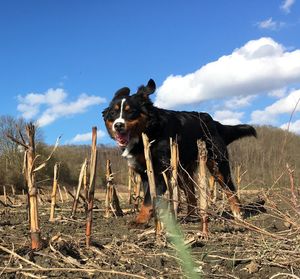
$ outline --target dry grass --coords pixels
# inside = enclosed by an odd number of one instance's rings
[[[52,224],[47,223],[50,210],[50,193],[44,193],[40,201],[42,205],[40,210],[42,229],[42,235],[45,239],[45,246],[39,251],[34,252],[28,249],[29,243],[26,219],[25,198],[21,196],[15,197],[15,203],[22,206],[17,208],[0,206],[1,223],[0,230],[0,278],[41,278],[54,277],[113,278],[182,278],[182,272],[178,255],[174,246],[170,243],[167,235],[162,235],[162,240],[158,245],[153,227],[143,230],[129,227],[129,223],[133,216],[129,213],[132,209],[128,207],[124,210],[128,214],[123,218],[103,219],[104,208],[103,204],[105,193],[97,191],[95,196],[96,200],[95,216],[91,247],[86,249],[84,240],[85,216],[83,206],[79,204],[78,217],[74,220],[70,219],[71,208],[70,197],[68,202],[59,202],[57,210],[58,219]],[[199,275],[203,273],[203,278],[300,278],[300,221],[298,209],[299,196],[295,191],[297,204],[291,201],[292,197],[289,186],[286,190],[279,190],[241,191],[241,196],[249,214],[245,220],[237,222],[230,218],[227,202],[220,199],[209,209],[209,240],[203,239],[200,231],[201,223],[184,223],[183,213],[179,214],[180,226],[183,231],[185,244],[189,247]],[[123,186],[120,193],[121,201],[124,208],[129,196]],[[259,196],[264,199],[265,205],[251,203]]]

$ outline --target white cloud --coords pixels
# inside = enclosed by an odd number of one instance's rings
[[[264,110],[256,110],[252,112],[251,117],[251,123],[262,125],[276,125],[277,123],[276,115],[275,115]]]
[[[268,94],[268,96],[277,98],[281,98],[285,96],[287,92],[287,88],[279,88],[281,89],[276,89],[272,91],[271,90]]]
[[[224,104],[225,108],[232,109],[238,109],[249,106],[252,102],[257,96],[255,95],[250,95],[248,96],[235,96],[232,98],[226,101],[225,102]]]
[[[241,123],[240,119],[243,117],[243,112],[235,112],[228,110],[219,110],[214,113],[214,119],[226,125],[236,125]]]
[[[65,93],[63,89],[57,88],[59,89],[55,89],[49,88],[44,94],[34,93],[30,93],[28,94],[24,97],[20,95],[18,97],[19,104],[17,107],[18,111],[20,111],[25,119],[30,119],[34,117],[38,114],[40,110],[40,106],[46,104],[53,106],[60,103],[64,101],[64,100],[67,96],[66,91]]]
[[[291,7],[295,2],[295,0],[284,0],[281,6],[279,7],[286,13],[290,13]]]
[[[281,126],[282,129],[287,130],[287,129],[291,132],[293,132],[297,134],[300,134],[300,120],[296,120],[295,122],[287,123],[286,123],[282,125]]]
[[[86,94],[81,94],[76,101],[70,102],[65,102],[68,95],[63,89],[59,88],[57,89],[50,89],[43,93],[30,93],[25,96],[18,96],[19,104],[17,108],[22,114],[25,119],[37,118],[37,124],[40,126],[45,126],[49,124],[62,117],[74,115],[79,113],[83,113],[91,106],[100,104],[106,101],[105,99],[97,96],[90,96]]]
[[[22,103],[17,106],[17,110],[21,112],[23,117],[26,119],[31,119],[35,117],[39,112],[39,106],[32,105],[24,103]]]
[[[19,95],[18,98],[20,102],[32,105],[51,104],[55,104],[60,103],[67,97],[67,93],[62,89],[61,88],[55,89],[49,88],[44,94],[34,93],[30,93],[23,97]]]
[[[90,133],[78,134],[74,137],[74,138],[70,140],[70,143],[87,142],[92,140],[92,132],[88,132]],[[106,134],[104,131],[100,130],[98,130],[97,133],[97,139],[103,138]]]
[[[272,17],[271,17],[267,19],[257,23],[256,25],[261,29],[276,30],[278,30],[284,26],[285,24],[284,22],[280,22],[274,21]]]
[[[296,106],[300,99],[300,90],[295,90],[288,94],[287,96],[280,99],[271,105],[266,108],[265,110],[269,112],[274,114],[291,113],[295,108],[295,111],[300,111],[300,107],[299,104],[296,108]]]
[[[184,76],[178,75],[177,76],[171,75],[165,80],[160,88],[158,88],[155,103],[158,107],[171,108],[186,104],[192,104],[207,100],[233,96],[242,96],[254,95],[282,88],[287,86],[293,83],[300,82],[300,50],[287,51],[282,45],[269,38],[262,38],[247,42],[245,45],[233,51],[232,54],[220,57],[217,61],[212,62],[205,65],[195,72]]]
[[[291,92],[286,96],[278,100],[271,105],[266,107],[264,110],[257,110],[253,112],[252,111],[251,119],[252,117],[252,122],[258,124],[276,124],[277,122],[277,116],[281,114],[291,114],[294,112],[299,112],[300,110],[300,103],[299,105],[300,97],[300,90],[295,90]]]
[[[69,80],[68,79],[68,77],[69,76],[65,75],[63,76],[62,76],[58,84],[59,87],[64,87],[65,83],[65,81]]]

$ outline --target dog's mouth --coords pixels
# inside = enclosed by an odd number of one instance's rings
[[[128,131],[126,134],[126,132],[124,133],[116,133],[115,136],[115,140],[116,140],[118,145],[120,146],[118,147],[126,147],[128,145],[130,138]]]

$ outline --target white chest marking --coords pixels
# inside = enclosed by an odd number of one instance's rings
[[[132,138],[129,143],[125,149],[122,154],[122,157],[126,158],[128,162],[128,165],[132,167],[134,167],[136,165],[136,161],[134,156],[130,153],[136,143],[137,144],[139,142],[139,138]]]

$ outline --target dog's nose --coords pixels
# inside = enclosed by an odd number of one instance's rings
[[[123,122],[116,122],[115,124],[114,122],[114,127],[115,131],[120,132],[122,132],[124,130],[125,126]]]

